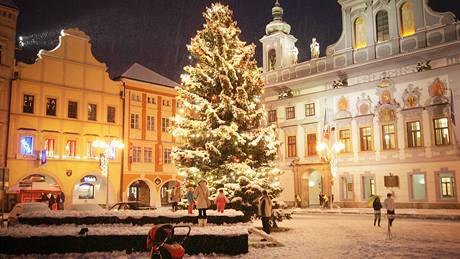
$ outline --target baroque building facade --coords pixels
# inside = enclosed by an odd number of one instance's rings
[[[280,178],[284,188],[283,199],[293,202],[296,195],[301,198],[303,206],[318,206],[320,193],[334,198],[334,204],[345,207],[367,206],[368,199],[373,195],[385,196],[389,192],[394,193],[398,207],[427,208],[460,208],[458,195],[460,188],[457,182],[460,176],[459,123],[455,116],[460,110],[460,24],[451,12],[441,13],[432,10],[426,0],[339,0],[342,10],[342,34],[336,43],[327,47],[325,56],[297,63],[296,38],[290,34],[290,27],[282,18],[283,10],[277,0],[272,12],[274,20],[266,26],[266,34],[261,39],[263,47],[263,65],[265,84],[264,102],[269,123],[276,123],[279,128],[279,138],[283,143],[279,151],[279,164],[284,173]]]

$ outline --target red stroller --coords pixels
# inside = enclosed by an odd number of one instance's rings
[[[185,250],[182,245],[189,236],[191,230],[191,226],[174,226],[167,224],[152,227],[148,233],[147,240],[147,249],[149,249],[151,253],[151,258],[160,259],[182,259],[185,254]],[[184,238],[179,242],[175,241],[178,239],[174,235],[174,230],[177,228],[188,228],[188,231]]]

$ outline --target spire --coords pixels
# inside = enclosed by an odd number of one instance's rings
[[[273,19],[266,27],[266,34],[269,35],[278,32],[283,32],[287,34],[289,34],[291,29],[290,25],[283,21],[282,17],[284,12],[279,2],[279,0],[275,0],[275,5],[272,9],[272,13]]]

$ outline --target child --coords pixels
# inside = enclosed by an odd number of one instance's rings
[[[193,187],[189,187],[188,191],[186,195],[188,203],[188,214],[192,214],[193,213],[193,209],[195,204],[194,197],[194,189]]]
[[[373,202],[374,216],[374,226],[376,226],[376,222],[378,221],[378,225],[380,228],[381,216],[381,211],[382,205],[380,201],[379,197],[376,197]]]
[[[225,204],[230,202],[229,201],[228,198],[225,196],[224,191],[223,189],[220,189],[219,192],[220,193],[216,196],[215,203],[217,207],[217,211],[222,213],[224,212]]]

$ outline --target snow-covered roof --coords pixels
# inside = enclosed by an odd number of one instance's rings
[[[137,63],[134,63],[131,67],[120,76],[120,78],[124,78],[136,80],[151,83],[175,88],[173,87],[179,86],[179,84],[143,66]]]
[[[0,0],[0,5],[1,5],[12,8],[17,9],[18,9],[17,5],[13,2],[15,1],[9,0]]]

